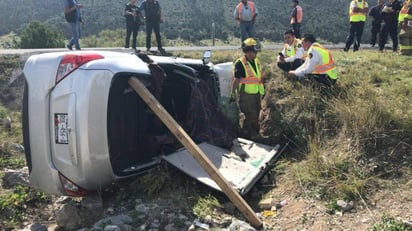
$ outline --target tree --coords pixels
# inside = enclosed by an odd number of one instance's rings
[[[31,21],[28,25],[23,31],[20,36],[21,41],[20,42],[20,48],[53,48],[64,47],[64,42],[63,35],[55,30],[45,25],[38,21]]]

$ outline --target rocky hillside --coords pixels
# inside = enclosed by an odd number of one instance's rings
[[[216,37],[225,40],[229,35],[239,37],[239,31],[237,23],[233,18],[233,10],[239,1],[219,0],[202,1],[198,0],[183,0],[179,1],[164,0],[160,1],[162,7],[164,20],[162,30],[166,38],[174,39],[178,37],[186,39],[192,42],[211,38],[212,23],[215,23]],[[70,31],[63,17],[63,1],[45,0],[40,2],[32,0],[2,0],[0,4],[0,9],[5,9],[0,16],[0,21],[5,23],[0,24],[0,36],[13,32],[19,33],[31,20],[38,20],[59,31],[69,36]],[[329,0],[326,5],[324,0],[313,0],[309,1],[301,0],[300,4],[304,10],[302,33],[313,33],[325,40],[335,43],[343,42],[347,35],[349,27],[348,18],[348,10],[349,2],[345,0]],[[95,35],[104,30],[113,30],[125,28],[123,13],[125,1],[113,1],[93,0],[91,1],[79,1],[85,6],[82,10],[85,23],[82,32],[84,36]],[[259,38],[272,41],[283,41],[283,31],[290,29],[289,20],[291,8],[291,1],[279,1],[261,0],[256,2],[259,12],[256,24],[256,33]],[[364,41],[369,41],[370,35],[370,22],[365,26]],[[367,0],[371,6],[376,5],[376,1]]]

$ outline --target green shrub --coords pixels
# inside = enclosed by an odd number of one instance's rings
[[[23,31],[20,36],[20,48],[26,49],[29,48],[55,48],[64,47],[64,42],[63,35],[59,32],[53,29],[38,21],[31,21]]]

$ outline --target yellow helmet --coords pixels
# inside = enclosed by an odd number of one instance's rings
[[[252,51],[257,52],[258,50],[256,46],[257,46],[257,41],[253,38],[248,38],[244,40],[242,44],[242,48],[243,52]]]

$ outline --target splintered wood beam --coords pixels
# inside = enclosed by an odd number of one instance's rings
[[[137,77],[132,77],[127,81],[136,92],[159,118],[168,128],[189,152],[201,166],[217,184],[231,201],[254,227],[258,228],[262,226],[262,222],[241,196],[238,191],[231,186],[198,146],[184,130],[164,108]]]

